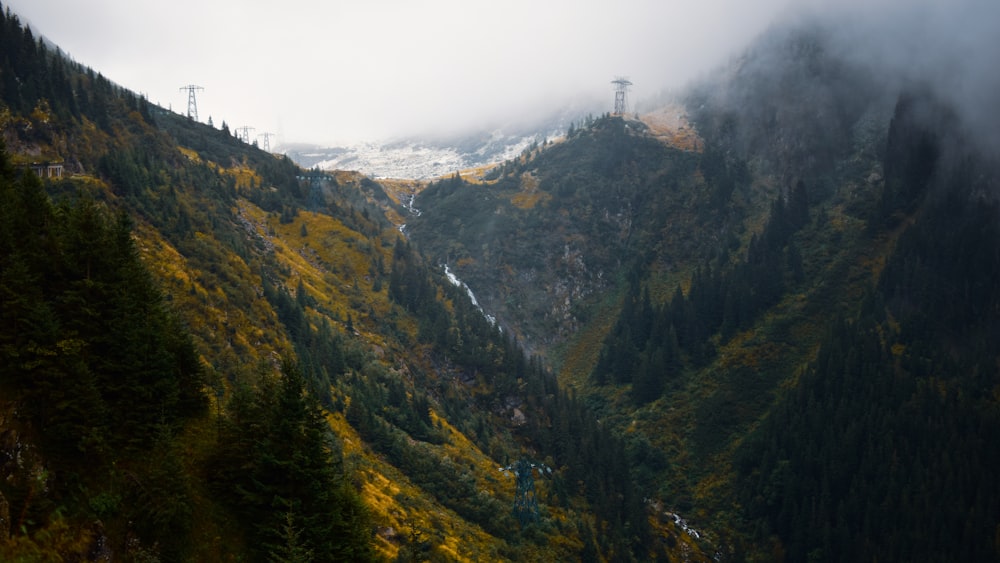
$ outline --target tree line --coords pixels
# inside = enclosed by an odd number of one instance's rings
[[[692,275],[687,295],[678,286],[669,301],[659,304],[653,303],[641,282],[641,270],[637,267],[630,271],[623,304],[616,323],[606,338],[590,379],[597,385],[631,384],[631,394],[635,403],[644,404],[658,399],[685,367],[701,367],[714,357],[713,337],[719,334],[719,342],[725,342],[754,323],[762,312],[778,303],[789,289],[804,278],[802,258],[792,236],[809,221],[809,204],[805,184],[800,180],[786,197],[781,195],[772,203],[768,219],[761,233],[752,236],[745,259],[728,266],[706,263]]]
[[[997,328],[1000,317],[998,204],[984,196],[983,183],[997,176],[997,164],[960,136],[948,111],[924,94],[909,93],[900,98],[890,128],[883,189],[868,225],[874,234],[907,222],[874,285],[867,290],[858,312],[842,314],[831,322],[817,354],[761,426],[741,445],[736,457],[738,498],[753,526],[753,539],[787,560],[856,561],[860,560],[985,561],[1000,558],[998,462],[995,444],[1000,438],[1000,409],[997,402]]]

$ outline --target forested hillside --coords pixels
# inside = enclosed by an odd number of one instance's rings
[[[6,12],[0,23],[0,559],[154,561],[700,561],[986,561],[1000,558],[1000,477],[995,446],[1000,438],[1000,234],[997,227],[999,161],[941,89],[912,81],[890,81],[836,48],[829,30],[808,24],[772,30],[725,68],[689,88],[673,109],[685,128],[666,135],[641,116],[605,115],[572,125],[564,139],[536,144],[472,182],[458,174],[423,185],[374,181],[354,173],[301,169],[288,159],[240,142],[227,128],[204,125],[161,108],[62,54]]]
[[[561,389],[541,358],[527,356],[515,339],[491,324],[468,298],[388,220],[403,211],[378,184],[359,175],[302,170],[287,159],[239,142],[224,122],[219,130],[170,113],[65,56],[7,13],[0,27],[0,126],[5,146],[0,176],[3,221],[0,242],[0,423],[3,478],[0,483],[0,560],[236,561],[481,560],[640,560],[682,552],[701,559],[701,547],[679,525],[653,515],[633,484],[620,439],[598,423],[587,407]],[[511,470],[522,459],[535,464],[533,488],[518,493]]]
[[[1000,294],[996,281],[1000,268],[996,161],[985,159],[955,127],[952,114],[936,100],[920,95],[900,98],[890,128],[885,163],[886,178],[879,202],[867,219],[872,234],[895,230],[899,235],[874,283],[866,288],[859,306],[832,317],[816,355],[802,371],[795,389],[782,396],[765,423],[737,450],[737,488],[748,515],[761,520],[760,539],[771,533],[775,546],[793,560],[816,557],[828,560],[986,561],[1000,556],[996,533],[1000,515],[995,444],[1000,437],[996,340],[1000,333]]]
[[[412,238],[467,281],[489,310],[557,364],[561,385],[571,387],[623,439],[638,489],[713,533],[719,552],[736,560],[992,560],[1000,555],[994,450],[998,424],[998,300],[997,160],[939,91],[924,83],[895,83],[839,53],[828,28],[807,26],[774,30],[726,68],[691,88],[684,103],[702,142],[680,148],[661,142],[630,116],[605,116],[573,128],[565,141],[530,152],[498,169],[487,186],[450,179],[431,185],[416,201],[423,214],[406,226]]]
[[[563,142],[529,149],[523,156],[496,168],[486,184],[469,184],[457,177],[434,182],[421,192],[416,205],[423,212],[406,223],[408,236],[436,260],[446,263],[475,290],[478,298],[533,349],[554,350],[587,324],[633,268],[656,261],[658,267],[668,273],[716,247],[720,237],[728,240],[735,236],[729,210],[718,213],[711,203],[718,197],[715,179],[724,191],[742,180],[740,162],[725,162],[720,154],[699,154],[669,147],[645,134],[644,123],[602,116],[573,128]]]

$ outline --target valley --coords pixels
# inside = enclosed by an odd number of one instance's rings
[[[850,57],[823,27],[792,25],[771,30],[730,63],[651,111],[546,120],[533,130],[330,149],[302,146],[272,155],[222,130],[157,106],[41,42],[9,11],[0,17],[0,133],[0,559],[14,561],[987,561],[999,556],[1000,379],[995,342],[1000,333],[999,161],[953,100],[925,85],[885,79]],[[63,163],[63,177],[40,177],[31,167],[41,161]]]

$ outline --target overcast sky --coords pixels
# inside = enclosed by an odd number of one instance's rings
[[[791,0],[503,0],[175,0],[164,2],[142,0],[5,0],[3,4],[81,63],[175,111],[186,112],[187,96],[178,87],[199,84],[198,109],[202,122],[211,116],[217,127],[225,120],[231,128],[246,125],[278,134],[282,141],[332,143],[376,140],[434,130],[454,130],[501,122],[529,112],[546,112],[580,100],[606,100],[610,111],[614,101],[611,80],[622,74],[635,83],[629,97],[633,101],[679,84],[721,62],[759,33]]]
[[[170,0],[5,0],[3,4],[79,62],[179,113],[186,111],[188,97],[178,88],[191,83],[205,87],[198,95],[199,117],[232,128],[247,125],[277,134],[279,142],[352,143],[430,132],[480,128],[593,100],[613,105],[612,79],[622,74],[634,83],[629,100],[638,101],[678,87],[724,63],[773,22],[806,5],[843,4],[844,0],[521,0]]]

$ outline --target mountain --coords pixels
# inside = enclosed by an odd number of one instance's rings
[[[269,561],[646,559],[654,550],[704,556],[694,536],[673,521],[652,519],[623,459],[621,444],[582,403],[559,388],[550,369],[486,319],[462,288],[409,243],[392,220],[406,212],[385,186],[357,173],[310,170],[241,142],[224,125],[221,131],[167,111],[65,56],[7,12],[0,19],[0,122],[4,143],[0,164],[0,397],[0,560],[238,560]]]
[[[961,97],[936,82],[895,75],[845,47],[843,29],[805,22],[772,29],[731,62],[655,113],[585,117],[476,175],[390,181],[298,164],[156,106],[45,45],[8,12],[0,24],[0,118],[5,146],[0,172],[0,508],[0,560],[308,560],[721,561],[996,560],[1000,517],[996,445],[1000,437],[998,176],[1000,161]]]
[[[997,283],[997,157],[975,120],[940,83],[901,76],[850,53],[833,26],[804,22],[771,30],[728,66],[689,88],[677,109],[658,113],[688,119],[695,135],[662,134],[662,119],[606,115],[575,127],[564,141],[506,162],[485,183],[453,178],[432,183],[414,199],[421,214],[406,221],[410,240],[465,281],[488,313],[527,347],[554,362],[561,386],[571,389],[623,438],[638,488],[711,533],[723,557],[765,560],[989,560],[997,558],[996,468],[991,447],[1000,431],[997,396]]]

